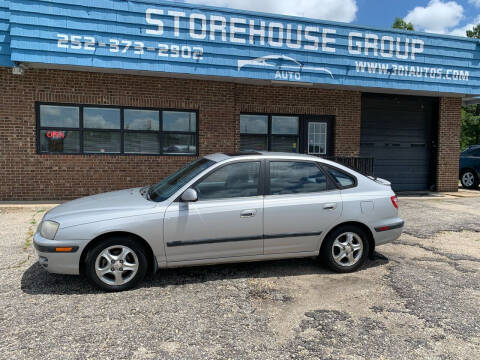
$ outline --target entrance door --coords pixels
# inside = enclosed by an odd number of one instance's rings
[[[303,153],[316,156],[331,156],[333,153],[333,116],[304,116],[303,129],[301,141],[302,145],[301,148]]]

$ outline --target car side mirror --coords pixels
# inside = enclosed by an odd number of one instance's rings
[[[194,202],[198,201],[198,194],[196,190],[192,188],[190,188],[184,192],[181,197],[181,201],[184,202],[188,203],[189,202]]]

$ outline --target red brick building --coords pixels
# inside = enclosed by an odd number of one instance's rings
[[[138,62],[138,70],[123,64],[87,66],[83,64],[68,63],[70,58],[57,58],[47,53],[47,47],[27,51],[22,42],[14,42],[19,33],[11,23],[11,56],[0,70],[0,200],[39,200],[70,199],[91,194],[155,183],[181,166],[199,156],[217,152],[233,152],[256,149],[299,152],[331,157],[360,158],[373,161],[373,174],[391,180],[395,189],[401,191],[425,190],[456,191],[458,187],[459,142],[462,98],[478,90],[476,79],[456,79],[455,90],[436,71],[437,83],[418,71],[409,82],[394,81],[383,75],[373,82],[366,78],[374,76],[365,71],[365,84],[349,84],[348,75],[332,64],[323,80],[308,80],[306,67],[291,72],[292,78],[284,79],[283,63],[266,75],[259,70],[258,77],[225,75],[221,64],[207,73],[197,63],[191,70],[159,71],[155,66]],[[351,44],[354,34],[331,29],[323,32],[323,51],[330,52],[336,47],[339,54],[344,43],[351,55],[356,53]],[[103,44],[101,38],[85,37],[81,40],[67,36],[67,40],[45,40],[76,57],[75,47],[110,46],[110,53],[116,44]],[[466,40],[429,35],[421,50],[427,49],[427,40],[443,42],[453,52],[457,46],[474,55],[477,44]],[[410,40],[413,59],[421,51],[419,45],[427,35],[421,34]],[[382,39],[382,49],[368,51],[366,39],[364,45],[367,55],[384,54],[383,42],[393,37],[385,35]],[[165,13],[172,4],[154,1],[158,6],[156,14]],[[61,16],[60,12],[48,5],[49,17]],[[252,67],[260,69],[267,61],[255,59]],[[148,9],[146,23],[159,25],[160,19],[154,22]],[[149,8],[151,1],[127,1]],[[20,12],[19,4],[10,5],[10,13]],[[194,11],[187,5],[179,4],[185,12]],[[260,16],[254,13],[239,12],[240,16]],[[281,21],[307,21],[282,17]],[[387,30],[399,38],[407,35]],[[32,44],[31,49],[35,48],[34,39],[24,35]],[[201,59],[209,57],[206,46]],[[325,34],[337,34],[326,41]],[[424,63],[430,61],[425,50]],[[97,52],[88,58],[96,61]],[[231,74],[240,73],[240,65]],[[221,11],[204,7],[205,11]],[[41,11],[32,16],[43,17]],[[369,28],[359,28],[365,34]],[[421,85],[412,81],[424,80]]]
[[[155,183],[184,164],[193,160],[195,156],[161,156],[98,154],[42,154],[37,147],[37,104],[77,104],[122,107],[188,110],[195,109],[198,113],[198,144],[199,156],[216,152],[235,152],[241,150],[240,117],[243,113],[334,116],[334,147],[332,155],[351,157],[360,156],[361,148],[362,93],[358,91],[317,89],[304,87],[250,85],[216,81],[194,80],[85,72],[34,69],[25,71],[23,76],[12,75],[12,69],[2,68],[0,72],[0,81],[3,86],[3,94],[0,98],[0,167],[2,171],[2,180],[0,184],[0,199],[5,200],[27,200],[68,199],[95,193]],[[435,183],[438,191],[455,191],[458,187],[458,169],[461,98],[443,98],[438,98],[438,158],[434,160],[437,166]],[[396,96],[398,102],[404,97]]]

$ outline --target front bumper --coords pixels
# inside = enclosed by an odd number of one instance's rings
[[[84,240],[73,241],[51,240],[43,238],[38,232],[34,235],[33,244],[36,252],[39,258],[40,265],[50,273],[74,275],[78,275],[80,272],[80,258],[83,251],[88,242]]]

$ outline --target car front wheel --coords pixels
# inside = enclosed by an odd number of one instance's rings
[[[91,249],[86,257],[85,270],[86,275],[91,282],[98,287],[104,290],[113,292],[118,291],[123,291],[135,287],[144,277],[147,271],[148,263],[147,257],[144,248],[135,241],[130,239],[113,238],[102,242]]]
[[[347,273],[356,271],[367,261],[369,252],[369,246],[368,237],[364,230],[359,227],[352,225],[346,225],[336,229],[327,236],[325,240],[324,246],[322,246],[322,253],[320,254],[323,260],[333,271],[341,273]]]
[[[478,186],[478,179],[476,175],[473,171],[469,170],[466,170],[462,172],[461,178],[461,182],[463,187],[469,189],[476,189]]]

